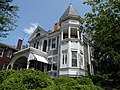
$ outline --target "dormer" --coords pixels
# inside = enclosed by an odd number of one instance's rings
[[[29,39],[29,42],[34,40],[35,39],[36,39],[48,34],[44,29],[39,26],[38,26],[33,33]]]

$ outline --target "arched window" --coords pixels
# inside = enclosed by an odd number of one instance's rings
[[[37,33],[36,36],[37,37],[41,35],[40,33]]]

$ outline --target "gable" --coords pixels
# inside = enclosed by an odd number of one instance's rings
[[[34,38],[47,34],[48,34],[44,29],[39,26],[38,26],[33,33],[29,39],[30,42],[33,38]]]

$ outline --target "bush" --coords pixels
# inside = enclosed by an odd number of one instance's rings
[[[90,76],[90,77],[93,82],[93,84],[100,86],[104,86],[106,83],[105,79],[101,76],[99,75],[92,75],[94,76]]]
[[[42,89],[43,90],[103,90],[103,89],[97,86],[93,85],[85,85],[71,86],[66,86],[62,84],[54,86],[52,86]],[[39,90],[39,89],[38,88],[38,90]]]
[[[76,81],[81,85],[93,85],[93,84],[92,80],[88,77],[78,77],[80,78],[76,78]]]
[[[15,70],[1,70],[0,73],[0,83],[1,83],[9,76],[16,72]]]
[[[69,86],[79,85],[77,81],[75,79],[67,77],[66,78],[64,77],[59,77],[54,79],[54,83],[57,85],[63,84]]]
[[[78,86],[73,88],[72,90],[104,90],[98,86],[92,85],[80,85]]]
[[[6,90],[13,89],[11,90],[19,89],[17,90],[21,89],[23,90],[30,89],[42,88],[40,89],[45,88],[46,88],[51,85],[54,85],[54,83],[50,77],[44,73],[39,71],[33,70],[22,70],[20,71],[19,71],[13,74],[5,80],[4,81],[2,84],[2,88]]]

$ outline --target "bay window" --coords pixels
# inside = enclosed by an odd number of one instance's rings
[[[77,67],[77,51],[72,51],[72,67]]]

